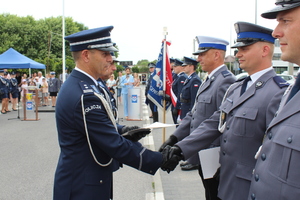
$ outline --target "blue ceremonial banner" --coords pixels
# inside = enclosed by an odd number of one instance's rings
[[[158,107],[162,109],[163,109],[164,105],[163,104],[163,95],[164,93],[169,96],[171,96],[172,79],[172,75],[171,71],[170,62],[168,55],[167,47],[171,44],[169,42],[163,41],[162,44],[159,56],[158,55],[158,60],[156,64],[156,67],[147,97]],[[166,101],[166,104],[165,109],[167,110],[170,106],[173,103],[170,101]],[[163,52],[166,52],[166,53],[165,57]],[[164,50],[164,46],[166,46],[166,47],[165,51]]]

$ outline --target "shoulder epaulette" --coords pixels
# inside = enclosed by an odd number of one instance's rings
[[[94,94],[94,90],[93,90],[92,86],[91,86],[85,82],[84,81],[80,81],[79,84],[80,85],[83,92],[83,94]]]
[[[284,80],[284,79],[279,76],[274,76],[273,79],[276,84],[281,88],[289,86],[289,83]]]
[[[222,71],[221,74],[222,74],[224,78],[228,76],[231,76],[233,74],[229,72],[231,71],[226,70],[224,71]]]

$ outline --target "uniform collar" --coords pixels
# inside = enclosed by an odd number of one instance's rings
[[[97,80],[95,80],[92,76],[80,69],[76,66],[74,69],[84,74],[90,78],[92,80],[94,81],[92,82],[96,83],[94,84],[98,86],[98,84]]]
[[[222,65],[214,69],[208,76],[210,78],[221,68],[225,65],[223,63]]]
[[[273,67],[272,66],[268,68],[255,73],[250,76],[251,77],[251,81],[249,81],[248,86],[249,87],[254,83],[263,75],[269,71],[273,70]]]

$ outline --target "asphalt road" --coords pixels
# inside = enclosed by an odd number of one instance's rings
[[[60,149],[59,148],[55,120],[55,112],[51,112],[53,107],[39,107],[40,111],[48,111],[46,112],[38,112],[39,121],[23,121],[23,111],[21,107],[18,119],[18,112],[10,112],[6,114],[0,114],[0,181],[0,200],[47,200],[52,199],[54,173],[56,168]],[[160,170],[153,176],[149,175],[127,166],[125,166],[114,173],[114,200],[181,200],[185,199],[192,200],[200,200],[204,199],[204,193],[200,178],[197,171],[181,171],[179,166],[169,174]],[[162,142],[162,129],[154,129],[150,135],[140,142],[145,146],[153,150],[157,150]],[[142,107],[143,117],[141,121],[127,121],[123,119],[123,110],[122,103],[119,107],[120,124],[129,125],[137,125],[142,127],[152,122],[152,119],[149,120],[148,107],[143,103]],[[27,119],[35,118],[35,113],[32,111],[27,111]],[[166,139],[173,132],[175,128],[166,128]],[[170,111],[166,113],[167,123],[172,123]],[[162,113],[160,113],[160,121],[162,121]]]

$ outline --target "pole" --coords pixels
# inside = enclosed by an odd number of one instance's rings
[[[255,24],[257,24],[257,0],[255,0]]]
[[[63,1],[63,8],[62,23],[62,60],[63,64],[62,69],[62,80],[64,83],[65,79],[65,43],[64,39],[65,35],[65,24],[64,9],[64,0]]]
[[[165,98],[166,94],[166,73],[167,75],[166,70],[166,45],[167,47],[166,43],[167,27],[164,27],[163,30],[164,37],[163,52],[163,94]],[[163,104],[163,123],[166,123],[166,101],[164,97]],[[163,129],[163,136],[162,141],[165,142],[166,129],[164,127]]]

